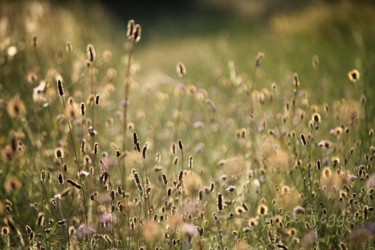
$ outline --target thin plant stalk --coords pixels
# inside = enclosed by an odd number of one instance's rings
[[[132,59],[134,51],[135,43],[134,39],[130,39],[129,42],[129,50],[127,64],[125,78],[124,100],[123,117],[123,143],[122,148],[124,152],[126,148],[126,138],[128,122],[128,110],[129,96],[131,80],[131,67]]]
[[[66,105],[65,100],[63,96],[61,96],[61,98],[63,105],[65,117],[67,121],[68,124],[70,137],[76,162],[78,173],[82,172],[81,171],[81,168],[78,157],[76,148],[75,147],[74,139],[73,134],[72,127],[68,118],[68,116],[66,113]],[[85,193],[81,175],[79,174],[79,181],[82,188],[81,187],[82,196],[82,200],[84,207],[85,219],[86,224],[87,222],[87,208],[85,200]]]

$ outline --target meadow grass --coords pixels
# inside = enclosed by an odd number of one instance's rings
[[[221,32],[207,31],[186,35],[180,29],[184,22],[172,24],[161,23],[151,32],[135,20],[122,27],[105,20],[107,16],[98,6],[80,6],[74,10],[41,2],[18,2],[0,5],[0,146],[1,150],[0,185],[1,249],[299,249],[350,249],[354,247],[368,249],[374,245],[375,220],[374,201],[375,176],[373,166],[375,148],[373,140],[374,111],[372,83],[375,79],[372,68],[375,64],[374,28],[367,24],[375,21],[374,6],[344,3],[337,5],[313,5],[301,11],[272,16],[262,26],[246,21],[218,22]]]

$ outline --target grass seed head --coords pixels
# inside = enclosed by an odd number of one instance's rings
[[[264,203],[260,203],[257,208],[257,210],[256,210],[258,215],[264,216],[268,214],[268,208]]]
[[[58,182],[61,186],[64,182],[64,178],[63,173],[59,172],[58,175]]]
[[[135,21],[133,20],[129,20],[127,26],[127,38],[129,39],[133,38],[134,29],[135,25]]]
[[[222,211],[223,209],[223,197],[221,193],[218,193],[217,200],[217,207],[218,211]]]
[[[26,107],[24,103],[20,98],[19,96],[15,96],[9,100],[7,106],[8,115],[12,118],[23,116],[25,113],[26,115]]]
[[[142,28],[141,30],[141,25],[137,24],[134,27],[133,35],[134,39],[134,40],[137,44],[140,40],[141,38]]]
[[[356,69],[354,69],[348,72],[348,77],[351,82],[356,83],[360,78],[360,74],[358,70]]]
[[[64,152],[62,148],[57,148],[56,150],[55,148],[54,154],[55,158],[59,159],[64,158]]]
[[[186,69],[185,65],[181,62],[178,62],[176,65],[176,71],[179,77],[182,78],[186,76]]]
[[[319,66],[319,59],[318,55],[313,55],[312,60],[312,66],[314,70],[318,70]]]
[[[92,44],[88,44],[86,49],[87,51],[87,57],[89,62],[93,63],[96,57],[96,53],[93,45]]]

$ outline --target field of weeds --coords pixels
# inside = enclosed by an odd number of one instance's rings
[[[375,244],[375,174],[373,165],[375,152],[374,131],[375,33],[375,9],[374,5],[344,2],[337,4],[313,4],[295,11],[271,14],[261,26],[256,21],[223,19],[207,22],[207,18],[155,23],[152,31],[145,25],[139,24],[136,16],[121,26],[97,5],[68,8],[47,2],[15,1],[0,4],[0,249],[337,249],[371,249]]]

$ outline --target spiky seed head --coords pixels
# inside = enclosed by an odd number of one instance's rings
[[[318,55],[313,55],[312,60],[312,66],[314,70],[317,70],[319,67],[319,59]]]
[[[223,197],[221,193],[218,193],[217,200],[217,207],[218,211],[222,211],[223,209]]]
[[[360,78],[360,74],[358,70],[356,69],[354,69],[348,72],[348,77],[351,82],[356,83]]]
[[[182,78],[186,75],[186,69],[185,65],[181,62],[178,62],[176,65],[176,70],[179,77]]]
[[[89,60],[92,64],[93,63],[96,57],[96,53],[93,45],[92,44],[88,44],[87,47],[87,52],[88,62]]]
[[[299,77],[297,73],[294,73],[293,76],[293,86],[296,88],[298,88],[300,84],[300,82]]]
[[[57,84],[58,92],[59,96],[64,96],[64,90],[62,80],[63,79],[59,78],[57,80]]]
[[[133,31],[134,40],[137,44],[140,41],[141,37],[142,30],[141,29],[141,25],[137,24],[134,27],[134,33]]]
[[[98,93],[95,97],[95,105],[98,106],[100,105],[100,96]]]
[[[266,55],[262,52],[258,52],[255,59],[255,65],[256,67],[260,67],[263,59],[265,56]]]
[[[84,102],[83,101],[80,105],[81,115],[84,116],[86,112],[86,106]]]
[[[127,26],[127,38],[130,39],[132,38],[134,30],[135,22],[134,20],[129,20]]]
[[[62,148],[57,148],[54,153],[56,159],[57,158],[64,158],[64,152]]]

